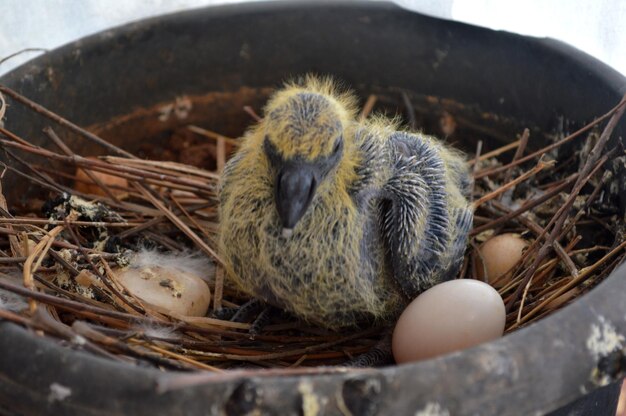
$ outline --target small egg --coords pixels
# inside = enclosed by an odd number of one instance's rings
[[[128,267],[114,270],[117,276],[124,287],[135,296],[146,303],[179,315],[190,316],[205,316],[208,310],[211,294],[209,287],[201,278],[192,273],[176,268],[175,267],[155,266]]]
[[[74,189],[80,192],[93,195],[107,196],[103,189],[91,179],[83,169],[78,168],[76,171],[76,180],[74,185]],[[115,187],[128,188],[128,181],[124,178],[97,171],[91,171],[94,176],[98,178],[101,182],[109,187],[114,195],[118,196],[124,193],[125,191],[114,188]],[[88,159],[99,160],[94,157],[88,157]]]
[[[502,299],[496,290],[487,284],[476,280],[460,279],[441,283],[424,292],[411,302],[401,315],[394,330],[392,338],[392,347],[393,355],[397,363],[402,363],[423,360],[466,348],[501,337],[505,326],[505,307]]]
[[[478,258],[478,263],[477,274],[483,280],[486,272],[487,281],[495,287],[501,287],[508,283],[511,277],[512,272],[508,273],[521,258],[524,250],[528,245],[527,241],[523,239],[520,235],[512,233],[507,233],[492,237],[488,240],[479,248],[480,254]]]

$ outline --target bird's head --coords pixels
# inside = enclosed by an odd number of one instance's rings
[[[351,144],[349,135],[345,134],[348,126],[353,118],[353,101],[350,95],[337,93],[330,81],[309,78],[304,86],[290,85],[276,93],[265,108],[265,116],[260,127],[264,135],[263,148],[271,166],[275,181],[274,194],[277,209],[283,228],[283,234],[288,235],[307,210],[320,184],[335,173]]]

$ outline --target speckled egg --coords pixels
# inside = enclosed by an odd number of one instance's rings
[[[211,293],[207,284],[198,276],[190,272],[171,267],[155,265],[151,267],[144,266],[140,267],[129,267],[115,270],[120,281],[129,292],[148,304],[153,305],[163,310],[186,316],[204,316],[207,312],[211,298]]]

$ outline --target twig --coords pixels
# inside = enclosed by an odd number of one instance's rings
[[[558,263],[557,259],[554,259],[543,265],[547,266],[539,273],[531,278],[524,288],[524,290],[518,311],[516,322],[520,322],[526,299],[532,282],[540,282],[546,279],[555,269]],[[578,237],[571,241],[568,245],[566,249],[564,249],[559,245],[562,249],[567,258],[570,259],[566,252],[570,252],[574,247],[580,240],[582,238]]]
[[[378,98],[375,94],[370,94],[367,99],[365,103],[359,116],[359,119],[361,122],[365,120],[371,113],[375,105]]]
[[[213,305],[214,311],[221,309],[222,305],[223,290],[224,278],[224,269],[222,266],[218,265],[216,268],[214,291]]]
[[[520,215],[515,217],[516,221],[520,223],[526,227],[532,232],[538,236],[544,235],[544,229],[538,224],[530,218],[524,215]],[[512,211],[509,208],[497,200],[495,199],[489,202],[497,209],[508,214]]]
[[[170,195],[170,198],[174,203],[178,209],[189,221],[192,224],[208,239],[212,238],[211,237],[207,232],[204,227],[203,227],[198,223],[196,219],[191,216],[190,214],[182,205],[173,195]]]
[[[576,279],[579,275],[578,269],[571,259],[562,246],[558,241],[553,241],[553,247],[555,251],[572,276]]]
[[[597,162],[601,162],[607,158],[601,158],[603,150],[620,118],[626,108],[626,94],[613,114],[610,119],[597,142],[591,151],[580,173],[568,198],[563,205],[554,216],[550,223],[554,226],[543,245],[539,250],[533,262],[527,272],[523,280],[523,284],[519,286],[507,305],[507,312],[513,306],[520,294],[523,287],[527,285],[539,265],[552,247],[552,244],[560,233],[566,218],[565,212],[573,205],[575,198],[589,179],[591,174],[598,168]]]
[[[522,156],[526,148],[528,141],[530,133],[529,129],[527,127],[523,132],[521,137],[519,140],[519,144],[516,149],[516,151],[513,157],[511,162],[514,162]],[[505,171],[504,176],[502,182],[505,183],[509,182],[513,171],[512,169]],[[499,195],[500,200],[504,195],[504,193]]]
[[[178,360],[189,364],[197,368],[211,371],[219,373],[224,373],[224,371],[216,367],[194,360],[190,358],[156,346],[141,341],[135,340],[130,340],[138,343],[144,347],[169,357],[174,358]]]
[[[112,156],[104,156],[103,159],[116,165],[122,165],[164,174],[172,175],[181,173],[190,175],[198,180],[210,180],[214,182],[219,181],[220,175],[196,167],[175,162],[167,161],[148,160],[140,159],[129,159]]]
[[[48,332],[51,332],[77,345],[79,345],[86,350],[116,361],[125,361],[120,356],[112,354],[108,352],[86,339],[80,339],[77,333],[71,328],[55,319],[47,308],[39,308],[33,315],[32,321],[39,324],[42,329]]]
[[[129,180],[144,180],[148,181],[152,179],[152,183],[160,184],[167,183],[171,187],[176,187],[175,185],[184,190],[195,189],[199,191],[203,190],[211,192],[214,191],[214,187],[198,180],[194,180],[168,175],[160,174],[156,174],[149,171],[119,165],[115,166],[98,160],[84,158],[80,156],[66,156],[55,153],[39,147],[26,146],[18,143],[0,139],[0,144],[3,146],[12,147],[45,157],[89,169],[106,173],[111,175],[125,178]]]
[[[216,168],[217,172],[221,174],[223,172],[226,162],[226,151],[225,142],[223,138],[218,138],[216,145]]]
[[[66,221],[62,220],[56,220],[36,218],[29,218],[15,217],[13,218],[0,218],[0,223],[15,224],[27,224],[32,225],[36,224],[43,225],[62,225],[66,223],[77,226],[107,227],[116,228],[120,228],[135,227],[141,225],[141,223],[131,222],[119,222],[91,221],[86,221],[70,220]]]
[[[186,235],[203,251],[215,260],[220,264],[224,264],[219,257],[206,243],[159,200],[152,195],[144,186],[138,183],[133,183],[134,186],[140,191],[142,195],[158,209],[175,225]]]
[[[258,122],[262,121],[262,117],[259,116],[254,110],[251,106],[247,106],[247,105],[243,107],[243,110],[248,114],[257,122]]]
[[[95,143],[108,149],[118,154],[131,158],[135,158],[135,156],[128,152],[117,147],[86,130],[72,123],[60,116],[50,111],[44,107],[34,102],[5,86],[0,85],[0,91],[13,99],[45,117],[50,119],[60,125],[68,128],[72,131]]]
[[[48,52],[48,49],[42,48],[25,48],[10,54],[0,59],[0,65],[14,57],[27,52]],[[2,118],[1,116],[0,119]]]
[[[482,153],[483,142],[482,140],[478,140],[476,147],[475,155],[474,160],[473,158],[471,162],[473,175],[474,177],[477,171],[478,171],[480,162],[482,160],[481,151]]]
[[[0,126],[2,121],[6,113],[6,102],[3,95],[0,92]],[[1,64],[1,60],[0,62]]]
[[[581,135],[583,133],[591,129],[606,119],[613,116],[615,113],[623,111],[624,105],[626,105],[626,99],[622,97],[622,100],[611,110],[602,116],[566,137],[554,143],[526,156],[518,159],[514,162],[495,168],[480,172],[475,175],[475,179],[493,175],[497,173],[505,171],[513,167],[533,159],[546,153]]]
[[[539,197],[527,202],[518,209],[513,211],[490,222],[472,229],[469,235],[476,235],[484,231],[495,227],[505,222],[515,218],[531,209],[536,207],[558,195],[562,191],[573,183],[579,175],[576,174],[571,176],[565,181]]]
[[[472,166],[481,161],[484,161],[500,155],[506,152],[517,148],[520,143],[520,139],[512,142],[498,148],[492,151],[483,154],[479,156],[477,152],[476,157],[469,161],[468,162],[469,165]]]
[[[60,138],[54,131],[50,126],[43,128],[44,133],[68,156],[75,156],[75,154]],[[105,192],[107,196],[117,203],[121,203],[115,195],[106,184],[103,183],[101,179],[94,174],[90,170],[86,169],[87,170],[83,170],[88,177],[100,188]]]
[[[24,264],[23,271],[23,281],[26,288],[32,291],[36,290],[33,278],[33,274],[35,273],[47,251],[49,250],[54,239],[64,228],[63,226],[57,226],[52,230],[36,245],[31,253],[26,255],[27,258]],[[29,300],[29,308],[31,313],[35,312],[37,308],[35,300],[31,297]],[[28,253],[28,238],[24,238],[23,240],[26,247],[26,253]]]
[[[164,358],[157,354],[150,353],[146,351],[141,351],[113,338],[100,333],[81,321],[77,321],[73,323],[72,328],[75,332],[92,341],[110,348],[116,349],[123,352],[154,363],[157,365],[180,370],[190,370],[195,368],[172,360]]]
[[[550,237],[546,237],[547,231],[555,222],[558,217],[559,212],[564,212],[561,207],[549,222],[542,232],[537,237],[531,244],[523,254],[518,264],[519,265],[523,264],[534,255],[536,261],[538,253],[536,256],[537,248],[544,237],[547,239]],[[605,154],[600,160],[589,174],[583,179],[582,183],[583,185],[589,181],[603,165],[608,160],[609,154]],[[507,308],[512,308],[512,303],[508,302],[514,302],[514,299],[520,295],[521,288],[519,286],[513,296],[510,297],[507,303]],[[547,252],[542,255],[541,262],[544,258]],[[531,269],[528,267],[524,273],[526,273]],[[580,177],[578,174],[577,181]]]
[[[11,158],[15,160],[20,164],[27,167],[35,176],[30,175],[19,170],[11,166],[1,163],[4,168],[16,174],[25,178],[30,181],[39,185],[43,188],[51,190],[59,193],[71,191],[70,189],[59,184],[47,175],[31,166],[18,156],[8,149],[3,149],[6,154]]]
[[[341,338],[337,340],[319,344],[308,347],[295,349],[276,353],[254,354],[230,354],[208,353],[197,351],[187,351],[194,354],[211,356],[215,358],[224,358],[236,361],[263,361],[280,359],[307,354],[345,343],[352,340],[362,338],[380,332],[382,328],[375,328],[355,333]]]
[[[238,146],[242,143],[237,139],[231,138],[201,127],[193,125],[190,125],[186,127],[191,131],[202,136],[210,138],[216,140],[222,140],[231,145]]]
[[[544,169],[553,167],[555,163],[554,161],[544,162],[540,160],[536,166],[532,170],[528,171],[511,181],[503,185],[499,188],[494,191],[483,196],[472,204],[475,210],[477,208],[482,204],[496,197],[511,188],[533,176]]]
[[[85,316],[90,319],[100,319],[108,317],[127,323],[143,323],[154,324],[154,319],[140,315],[134,315],[85,303],[62,298],[40,292],[33,292],[26,288],[12,284],[3,279],[0,279],[0,288],[27,297],[31,297],[40,302],[44,303]],[[219,329],[219,326],[228,325],[232,324],[227,321],[214,320],[216,325],[212,327],[201,327],[193,325],[184,324],[180,325],[180,329],[198,332],[205,332],[222,336],[232,337],[238,339],[250,337],[247,333],[240,333]],[[272,339],[272,337],[264,336],[257,336],[257,339]]]
[[[412,131],[417,129],[417,121],[415,115],[415,110],[412,104],[409,96],[406,91],[402,91],[402,97],[403,101],[406,111],[408,119],[408,124]]]
[[[479,167],[480,161],[480,155],[482,151],[483,144],[483,140],[478,140],[476,147],[474,162],[474,164],[472,168],[472,176],[476,176],[475,175]],[[476,183],[476,180],[472,180],[471,183],[469,195],[470,200],[473,200]]]
[[[625,248],[626,248],[626,241],[624,241],[591,266],[586,267],[581,270],[577,278],[572,278],[568,283],[557,290],[536,306],[521,319],[520,322],[510,327],[510,330],[517,328],[519,325],[523,324],[538,313],[541,309],[558,297],[572,288],[591,275],[597,268],[606,263],[606,261],[614,256]]]
[[[77,235],[74,231],[69,223],[66,223],[66,228],[72,237],[79,250],[95,274],[111,293],[112,293],[126,305],[131,309],[129,309],[122,305],[121,306],[129,312],[133,311],[140,314],[144,314],[146,312],[143,308],[136,305],[131,302],[115,288],[106,276],[102,274],[93,262],[88,254],[80,243],[80,241]]]

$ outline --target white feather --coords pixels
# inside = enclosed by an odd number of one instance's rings
[[[143,267],[160,267],[177,269],[187,273],[193,274],[208,282],[214,281],[215,273],[215,264],[203,254],[199,252],[188,252],[190,251],[162,253],[155,250],[143,249],[130,259],[129,266],[138,268]]]
[[[172,339],[176,339],[180,338],[180,334],[176,333],[177,329],[175,325],[169,326],[163,326],[156,322],[146,321],[137,324],[132,327],[137,331],[144,334],[149,337],[156,338]]]

